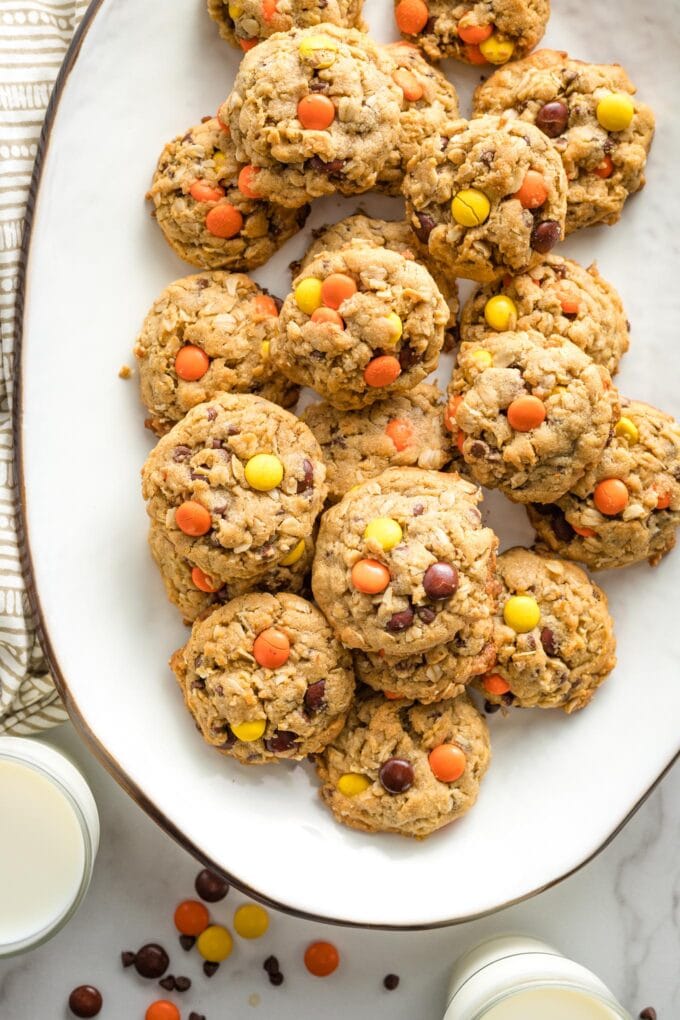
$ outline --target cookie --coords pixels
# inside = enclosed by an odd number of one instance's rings
[[[673,548],[680,519],[680,425],[669,415],[647,404],[621,398],[621,419],[616,423],[613,435],[598,461],[575,488],[553,504],[545,506],[527,506],[529,518],[539,537],[549,549],[566,558],[584,563],[593,570],[621,567],[646,560],[655,565]]]
[[[161,154],[148,197],[153,203],[155,218],[170,246],[181,259],[201,269],[250,270],[262,265],[292,236],[303,226],[309,212],[309,206],[303,205],[293,211],[260,199],[248,188],[228,133],[217,118],[209,118],[167,144]]]
[[[352,701],[355,683],[350,654],[335,640],[323,616],[315,606],[296,595],[251,593],[238,597],[194,625],[189,641],[170,660],[188,709],[207,743],[244,764],[265,764],[285,760],[300,760],[309,754],[321,751],[342,729]]]
[[[349,715],[346,726],[316,759],[317,772],[322,784],[320,795],[338,821],[352,828],[367,832],[389,832],[421,839],[462,816],[474,805],[491,756],[488,731],[485,720],[465,696],[425,706],[402,700],[389,702],[378,694],[357,699]]]
[[[358,213],[313,232],[313,241],[302,260],[290,266],[295,277],[319,255],[325,252],[335,252],[350,245],[355,246],[368,244],[389,249],[397,252],[407,259],[418,257],[429,271],[449,308],[449,319],[446,329],[444,350],[451,349],[458,338],[458,323],[459,303],[457,283],[454,279],[443,273],[435,262],[419,251],[418,242],[409,225],[404,221],[388,221],[370,218],[362,213]]]
[[[478,342],[462,343],[451,383],[446,419],[456,436],[456,444],[477,483],[500,490],[515,502],[552,502],[572,487],[601,456],[618,411],[617,395],[607,372],[569,341],[555,343],[536,331],[491,333]]]
[[[361,13],[363,0],[237,0],[233,2],[226,0],[208,0],[208,12],[219,27],[220,35],[229,42],[247,51],[260,41],[276,33],[315,26],[325,22],[348,28],[365,28]]]
[[[375,183],[387,153],[395,150],[402,94],[383,67],[377,46],[363,33],[325,23],[317,28],[297,30],[270,37],[243,57],[232,92],[219,111],[221,120],[229,124],[239,160],[250,164],[250,186],[255,193],[281,205],[295,207],[304,205],[309,199],[336,192],[351,195],[369,190]]]
[[[254,581],[237,581],[230,578],[218,579],[209,575],[178,554],[164,527],[152,521],[149,531],[148,540],[151,553],[160,573],[169,601],[179,609],[185,623],[190,624],[234,598],[253,590],[271,593],[285,592],[307,595],[309,587],[309,580],[314,549],[312,536],[300,540],[298,544],[284,561],[274,566],[262,577]]]
[[[396,148],[386,160],[376,183],[377,189],[399,197],[407,163],[417,152],[421,143],[434,134],[438,135],[448,122],[459,117],[459,105],[456,89],[440,70],[429,64],[418,48],[408,43],[400,42],[381,47],[381,53],[391,77],[402,93],[402,108],[399,121]]]
[[[445,272],[483,283],[524,272],[538,264],[564,235],[567,182],[560,158],[549,139],[535,126],[510,119],[488,116],[469,122],[462,120],[452,122],[442,133],[425,141],[410,163],[403,184],[408,219],[420,241]]]
[[[460,329],[461,340],[472,342],[479,340],[492,331],[519,330],[536,330],[549,339],[570,341],[613,374],[617,371],[620,359],[629,347],[629,326],[619,295],[613,286],[602,278],[595,263],[586,270],[574,261],[552,254],[529,272],[480,287],[470,298],[463,308]]]
[[[280,329],[271,346],[274,365],[291,381],[310,386],[338,409],[360,408],[411,389],[436,368],[450,312],[432,277],[422,265],[389,249],[359,245],[323,254],[309,262],[294,281],[292,293],[286,298],[280,315]]]
[[[421,47],[430,59],[435,60],[451,57],[472,65],[503,64],[512,59],[523,57],[535,47],[544,34],[550,13],[550,0],[449,0],[395,0],[395,18],[401,34]]]
[[[250,395],[222,394],[194,408],[162,438],[147,459],[142,472],[142,489],[150,518],[164,528],[179,556],[197,566],[211,578],[237,580],[259,579],[299,547],[300,540],[309,537],[326,496],[325,470],[320,449],[309,428],[291,413],[259,397]]]
[[[638,191],[645,183],[645,165],[654,134],[655,122],[652,109],[634,98],[636,90],[625,71],[618,65],[596,65],[569,58],[564,51],[542,50],[525,59],[498,70],[475,91],[474,116],[500,113],[539,127],[552,142],[563,161],[568,181],[566,232],[570,233],[579,228],[600,223],[613,224],[619,219],[628,196]]]
[[[339,411],[326,402],[308,406],[301,416],[319,442],[327,469],[328,499],[335,504],[354,485],[375,477],[390,467],[409,466],[441,471],[452,458],[450,439],[443,425],[442,394],[436,386],[422,383],[412,390],[375,403],[368,408],[358,411]]]
[[[196,405],[209,400],[221,392],[254,393],[285,407],[294,406],[300,390],[274,369],[269,354],[272,337],[278,327],[278,301],[265,293],[245,275],[215,271],[186,277],[174,282],[163,291],[146,317],[134,349],[139,371],[142,400],[151,414],[147,424],[160,436]]]
[[[322,517],[313,566],[312,586],[316,602],[325,614],[339,639],[348,647],[399,658],[456,640],[459,647],[491,639],[496,587],[494,573],[497,538],[491,530],[483,527],[477,505],[482,498],[478,487],[453,475],[408,468],[390,468],[383,474],[356,487]]]
[[[473,682],[490,704],[511,705],[523,708],[560,708],[568,714],[585,707],[616,664],[614,631],[605,593],[576,565],[520,548],[512,548],[498,557],[497,566],[502,588],[495,630],[497,660],[492,673]]]

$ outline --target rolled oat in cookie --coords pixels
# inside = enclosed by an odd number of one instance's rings
[[[247,51],[262,40],[276,33],[287,32],[295,28],[313,27],[325,22],[348,28],[366,29],[362,17],[362,0],[208,0],[208,12],[219,27],[220,35],[229,42]]]
[[[284,760],[301,760],[309,754],[321,751],[342,729],[352,701],[355,683],[350,654],[336,641],[318,608],[296,595],[251,593],[238,597],[194,625],[189,642],[172,656],[171,663],[187,706],[207,743],[244,764],[266,764]]]

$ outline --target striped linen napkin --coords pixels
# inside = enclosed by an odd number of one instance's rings
[[[14,305],[26,200],[41,127],[54,81],[73,34],[88,5],[86,0],[0,0],[0,325],[2,348],[0,363],[0,732],[26,736],[58,724],[67,718],[56,691],[36,635],[35,621],[28,602],[21,567],[21,537],[16,506],[16,488],[12,459],[12,398],[14,355]]]

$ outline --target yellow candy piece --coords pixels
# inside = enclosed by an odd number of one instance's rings
[[[243,12],[243,8],[239,4],[233,3],[228,4],[228,11],[230,18],[235,21],[242,16]]]
[[[305,540],[301,539],[286,557],[281,560],[281,566],[291,566],[298,562],[304,553],[305,549]]]
[[[623,415],[617,423],[615,427],[615,433],[618,437],[623,438],[631,445],[637,443],[639,439],[639,432],[633,421]]]
[[[269,454],[258,454],[249,459],[245,467],[245,479],[251,487],[259,491],[269,491],[277,487],[283,479],[284,469],[282,463],[276,456]]]
[[[265,731],[267,723],[263,720],[254,720],[256,721],[245,722],[231,727],[232,732],[237,739],[243,742],[254,742],[261,738]]]
[[[512,596],[506,602],[503,610],[504,622],[517,633],[526,633],[534,629],[539,623],[541,616],[540,609],[535,599],[530,596]]]
[[[339,792],[345,796],[352,797],[364,792],[371,784],[370,779],[363,775],[355,773],[342,774],[337,783],[337,788]]]
[[[630,126],[635,112],[634,104],[630,96],[624,93],[610,93],[602,98],[598,103],[596,113],[599,124],[607,131],[616,132],[625,130]]]
[[[312,35],[305,38],[299,43],[299,54],[305,60],[309,61],[314,68],[319,69],[329,68],[335,61],[338,47],[334,41],[327,36],[319,35]]]
[[[484,193],[476,189],[466,189],[459,192],[453,199],[451,205],[452,216],[457,223],[466,227],[471,227],[483,224],[488,218],[490,211],[490,202]]]
[[[270,341],[266,340],[261,342],[260,353],[262,360],[268,360],[270,353]]]
[[[250,939],[257,939],[265,934],[269,926],[269,917],[267,911],[262,907],[256,904],[244,904],[235,911],[233,922],[237,934],[243,938]]]
[[[305,314],[310,315],[322,305],[321,293],[322,285],[322,281],[316,278],[310,277],[299,282],[295,288],[294,294],[295,300],[298,306]]]
[[[479,47],[482,54],[487,61],[493,64],[503,64],[509,60],[512,56],[515,48],[514,42],[499,34],[494,33],[486,40],[480,43]]]
[[[213,162],[218,166],[220,166],[226,162],[226,156],[224,152],[220,151],[215,151],[213,158]]]
[[[514,330],[517,323],[518,311],[514,301],[505,295],[500,294],[492,297],[486,303],[484,309],[484,317],[487,324],[493,329],[497,331],[503,331]]]
[[[477,367],[482,371],[492,366],[493,362],[493,358],[490,352],[480,349],[472,352],[471,356]]]
[[[233,944],[232,936],[226,928],[218,925],[211,925],[198,936],[196,946],[200,954],[207,962],[220,963],[227,959],[232,952]]]
[[[364,539],[368,541],[372,541],[381,546],[383,550],[389,551],[400,543],[403,537],[402,529],[396,520],[386,517],[379,517],[370,521],[366,527],[364,533]]]
[[[396,313],[392,312],[385,317],[392,327],[392,343],[396,344],[401,339],[403,332],[403,324],[401,318]]]

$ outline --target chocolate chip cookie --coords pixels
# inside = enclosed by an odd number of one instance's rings
[[[536,126],[514,119],[487,116],[473,121],[457,120],[423,143],[409,165],[403,184],[408,220],[421,243],[446,272],[485,283],[527,271],[539,263],[564,235],[567,181],[560,159],[551,142]]]
[[[208,0],[208,12],[218,25],[221,37],[247,51],[260,41],[276,33],[289,31],[294,28],[303,28],[315,26],[325,22],[348,28],[365,28],[361,14],[363,0],[282,0]]]
[[[251,593],[238,597],[194,625],[189,642],[172,656],[171,662],[187,706],[207,743],[244,764],[269,764],[284,759],[300,760],[309,754],[319,752],[342,730],[353,696],[355,682],[350,654],[336,641],[318,608],[296,595]]]
[[[498,70],[476,90],[474,101],[474,115],[503,114],[538,127],[553,143],[563,161],[568,181],[566,232],[599,223],[613,224],[619,219],[626,199],[644,185],[646,160],[653,139],[655,122],[652,110],[635,98],[636,89],[620,65],[598,65],[575,60],[562,51],[542,50],[529,57]]]

